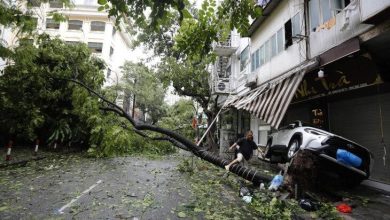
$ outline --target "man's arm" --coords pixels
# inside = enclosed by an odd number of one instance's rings
[[[229,147],[229,151],[230,151],[235,147],[237,146],[237,143],[235,143]]]

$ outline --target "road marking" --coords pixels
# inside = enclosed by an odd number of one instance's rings
[[[58,211],[59,214],[63,214],[65,209],[70,207],[70,206],[84,195],[90,191],[94,188],[99,184],[102,183],[102,180],[100,180],[98,181],[87,189],[88,190],[83,191],[80,195],[73,199],[67,204],[60,208]]]

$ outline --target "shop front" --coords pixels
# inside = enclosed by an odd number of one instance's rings
[[[390,183],[390,148],[387,147],[390,142],[390,86],[388,82],[384,83],[375,65],[366,54],[347,57],[327,65],[322,68],[323,76],[319,78],[318,69],[306,74],[296,92],[293,100],[282,123],[287,124],[295,120],[299,120],[312,126],[318,127],[349,139],[358,143],[370,150],[374,158],[374,163],[371,175],[371,179],[381,182]]]

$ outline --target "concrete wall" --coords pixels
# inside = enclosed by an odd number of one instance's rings
[[[374,25],[365,24],[361,23],[359,1],[357,0],[352,2],[333,18],[325,22],[318,27],[317,27],[316,31],[311,30],[310,35],[310,56],[311,58],[315,57],[332,48],[346,41],[363,33],[372,27]],[[372,5],[372,1],[370,1]]]
[[[280,29],[284,27],[285,22],[290,19],[299,12],[300,14],[301,34],[304,35],[305,26],[304,23],[304,0],[290,0],[288,1],[282,1],[272,13],[266,19],[251,37],[251,54],[254,52],[269,39]],[[257,80],[257,84],[259,85],[271,79],[281,75],[306,60],[306,43],[304,38],[300,39],[295,39],[293,44],[274,57],[251,74],[256,74]]]
[[[390,7],[390,0],[375,0],[375,4],[373,4],[373,0],[360,0],[361,19],[362,22],[370,18],[376,14]]]

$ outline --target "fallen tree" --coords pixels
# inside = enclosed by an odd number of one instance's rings
[[[58,80],[63,80],[72,82],[86,89],[89,93],[94,95],[98,97],[101,101],[104,106],[99,109],[112,112],[119,116],[124,118],[133,126],[133,130],[138,134],[146,138],[150,138],[154,140],[168,141],[180,148],[192,152],[196,156],[213,164],[223,169],[230,162],[209,151],[200,147],[185,137],[171,130],[163,128],[157,126],[136,121],[128,114],[123,109],[113,102],[109,100],[82,82],[74,79],[58,78],[54,78]],[[263,182],[268,182],[271,180],[271,176],[264,175],[256,170],[252,169],[236,164],[230,167],[230,172],[234,173],[239,176],[243,178],[256,184]],[[143,131],[151,131],[162,135],[164,136],[158,137],[151,137]]]

